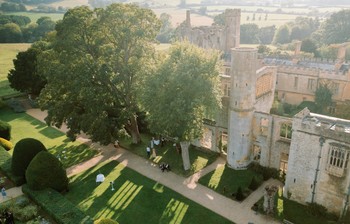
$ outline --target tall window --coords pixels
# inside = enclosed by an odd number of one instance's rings
[[[348,165],[350,154],[350,150],[337,144],[336,145],[334,144],[335,145],[330,145],[330,147],[328,153],[328,157],[326,169],[330,174],[341,177],[344,175],[344,172]]]
[[[291,139],[292,135],[292,124],[290,123],[283,123],[282,125],[281,123],[280,130],[280,137],[286,139]]]
[[[230,84],[225,84],[224,87],[224,96],[228,96],[229,98],[230,94]]]
[[[315,90],[316,84],[316,80],[314,79],[309,78],[308,80],[308,84],[307,89],[311,90]]]
[[[294,77],[294,88],[297,88],[298,84],[298,77]]]
[[[337,95],[339,92],[339,83],[332,83],[332,90],[334,95]]]

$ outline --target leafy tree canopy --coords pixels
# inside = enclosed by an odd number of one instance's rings
[[[187,42],[177,43],[171,48],[168,56],[153,75],[149,77],[146,83],[147,87],[143,95],[143,104],[147,112],[151,131],[160,134],[179,138],[182,149],[182,154],[185,171],[190,168],[188,152],[189,141],[202,137],[203,119],[212,114],[220,105],[219,73],[218,65],[219,58],[217,53],[213,52],[208,52]]]
[[[331,83],[320,83],[315,92],[315,103],[318,109],[318,113],[325,114],[327,111],[329,106],[331,106],[333,102],[332,101],[332,97],[333,95],[332,90]]]
[[[41,41],[36,43],[30,48],[26,51],[17,53],[16,59],[13,60],[14,64],[14,69],[9,70],[8,79],[11,87],[21,92],[28,93],[36,95],[39,95],[41,91],[44,87],[46,83],[46,78],[38,73],[37,68],[37,62],[39,54],[46,49],[50,48],[50,45],[46,42]]]
[[[142,8],[131,4],[113,4],[104,9],[91,10],[85,6],[72,9],[65,14],[63,20],[56,25],[57,34],[54,43],[54,49],[46,52],[40,59],[39,70],[47,79],[48,83],[40,95],[39,103],[42,109],[48,110],[47,123],[59,126],[65,121],[69,128],[68,136],[73,137],[82,131],[89,135],[93,141],[108,144],[116,138],[120,130],[124,128],[132,135],[134,143],[140,142],[140,138],[136,121],[136,114],[139,110],[138,106],[139,92],[143,87],[142,83],[145,75],[153,65],[152,58],[154,51],[153,43],[160,27],[160,23],[156,16],[151,10]]]
[[[342,43],[346,42],[350,40],[350,10],[343,10],[336,13],[332,14],[330,18],[326,20],[322,27],[322,36],[324,44]]]

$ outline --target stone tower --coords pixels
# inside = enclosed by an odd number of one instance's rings
[[[225,31],[226,37],[225,52],[230,54],[231,48],[235,48],[239,47],[240,41],[240,26],[241,10],[239,9],[226,9],[225,14]]]
[[[231,93],[229,109],[228,142],[227,163],[228,161],[229,166],[235,169],[245,169],[250,162],[252,134],[252,123],[254,114],[256,78],[257,50],[252,48],[236,48],[231,50]]]

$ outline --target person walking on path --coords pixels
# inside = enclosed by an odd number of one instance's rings
[[[115,148],[118,148],[119,146],[119,141],[117,140],[115,140],[114,145]]]
[[[6,191],[5,187],[2,187],[1,190],[1,192],[3,199],[6,199],[7,194]]]
[[[150,158],[151,150],[149,146],[147,146],[146,150],[147,154],[147,158]]]

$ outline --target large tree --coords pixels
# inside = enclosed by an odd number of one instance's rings
[[[259,39],[259,27],[255,24],[252,23],[248,24],[242,24],[240,27],[240,43],[245,44],[257,44],[260,42]]]
[[[19,52],[16,57],[13,61],[14,65],[14,69],[10,69],[8,76],[7,76],[11,87],[21,92],[30,94],[39,95],[41,91],[44,87],[46,83],[46,79],[38,73],[37,68],[37,59],[41,52],[50,48],[50,46],[47,42],[41,41],[32,45],[28,50],[23,52]]]
[[[326,20],[322,27],[322,35],[323,43],[328,44],[338,43],[342,43],[346,42],[350,40],[350,10],[343,10],[336,13],[332,14],[330,18]]]
[[[317,107],[318,113],[325,114],[329,113],[328,112],[328,108],[333,104],[332,98],[333,94],[332,89],[332,83],[330,82],[323,82],[319,84],[315,92],[315,103]]]
[[[143,95],[144,106],[147,112],[151,131],[160,134],[177,138],[180,143],[182,150],[183,165],[185,170],[190,169],[189,150],[190,141],[201,137],[203,128],[203,119],[209,114],[219,107],[220,103],[219,77],[218,66],[219,59],[218,54],[214,52],[209,52],[186,42],[173,45],[168,55],[153,75],[148,78],[146,83],[147,87]]]
[[[120,130],[125,129],[132,136],[134,144],[140,142],[140,136],[137,124],[136,114],[139,110],[138,105],[138,93],[142,87],[143,78],[153,63],[151,62],[154,51],[153,43],[160,27],[160,23],[156,16],[151,10],[142,8],[132,4],[113,4],[104,9],[91,10],[85,6],[75,8],[68,11],[61,22],[56,25],[57,34],[53,50],[46,52],[41,58],[39,69],[47,79],[48,83],[40,96],[39,103],[42,109],[48,110],[48,116],[45,120],[50,124],[60,127],[63,122],[67,123],[69,129],[68,136],[73,138],[82,131],[89,135],[93,141],[108,144],[116,139]]]

